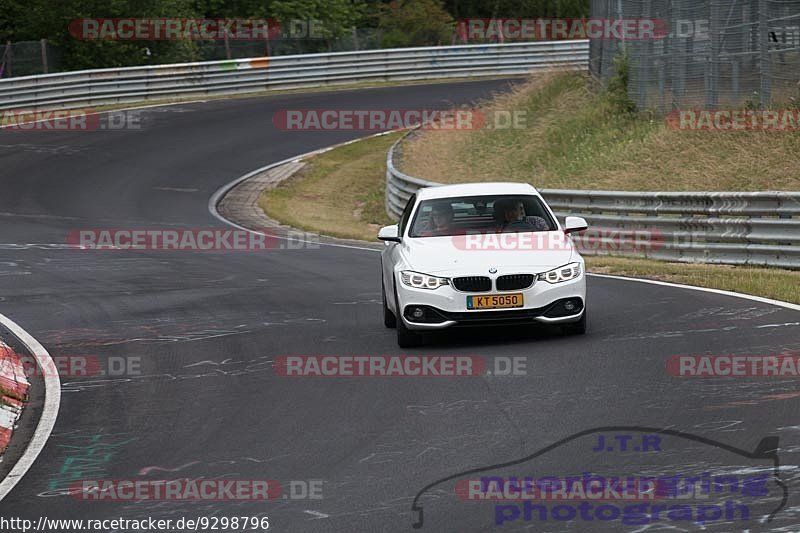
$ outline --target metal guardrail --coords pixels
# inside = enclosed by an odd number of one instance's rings
[[[517,75],[537,70],[555,68],[588,69],[588,40],[564,41],[373,50],[367,51],[284,56],[112,69],[102,69],[23,77],[0,80],[0,110],[73,108],[195,96],[251,93],[277,89],[289,89],[360,82],[418,80],[458,77]]]
[[[543,189],[539,191],[560,219],[572,214],[584,217],[591,227],[588,231],[573,238],[582,253],[592,255],[616,255],[673,261],[741,265],[770,266],[800,270],[800,192],[639,192]],[[395,159],[405,135],[390,148],[387,159],[385,206],[390,217],[398,219],[409,198],[420,188],[441,185],[404,174],[397,169]]]

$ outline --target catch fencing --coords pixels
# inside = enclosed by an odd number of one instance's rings
[[[669,35],[658,39],[620,41],[596,40],[591,43],[590,71],[606,80],[615,70],[614,57],[624,50],[630,59],[629,95],[639,108],[667,112],[675,109],[697,107],[711,108],[734,107],[761,108],[773,105],[796,107],[800,104],[800,0],[592,0],[592,16],[612,19],[644,17],[663,21]]]

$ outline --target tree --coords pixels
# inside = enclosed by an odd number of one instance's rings
[[[379,19],[379,27],[384,33],[381,46],[389,48],[394,47],[427,46],[452,44],[454,29],[454,20],[444,8],[443,3],[439,0],[394,0],[385,5],[380,6]]]
[[[196,43],[187,41],[84,40],[70,34],[69,26],[72,21],[83,18],[136,18],[153,17],[192,18],[197,16],[193,0],[62,0],[56,3],[49,0],[27,0],[23,10],[17,13],[12,25],[15,29],[13,40],[37,40],[45,38],[60,50],[64,69],[115,67],[153,63],[177,62],[191,60],[196,54]]]
[[[493,17],[510,18],[579,18],[588,17],[590,13],[590,0],[446,0],[445,9],[457,19],[470,18],[489,18]]]
[[[364,0],[276,0],[270,6],[271,16],[275,17],[285,29],[295,22],[308,29],[310,38],[324,39],[330,49],[331,41],[351,32],[358,22],[364,16],[365,6]]]

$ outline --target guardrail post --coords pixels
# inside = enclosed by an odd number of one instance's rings
[[[41,53],[42,66],[44,75],[48,73],[47,50],[47,44],[46,39],[42,38],[40,41]]]
[[[767,5],[767,0],[759,0],[758,4],[759,8],[759,53],[760,89],[760,105],[762,109],[766,108],[769,104],[771,100],[771,61],[769,53],[769,43]]]
[[[6,45],[6,51],[5,56],[8,73],[9,77],[13,77],[13,71],[12,67],[13,63],[13,49],[11,41],[9,40]]]
[[[719,80],[720,58],[721,32],[720,34],[720,8],[718,0],[710,0],[710,22],[711,44],[710,53],[707,59],[708,63],[708,67],[706,70],[706,104],[709,109],[717,109],[719,102]]]
[[[227,28],[223,33],[224,42],[224,46],[226,55],[226,57],[229,61],[232,57],[231,58],[231,53],[229,39]]]

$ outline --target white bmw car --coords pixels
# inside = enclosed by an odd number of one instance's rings
[[[563,228],[537,190],[528,184],[514,183],[475,183],[425,188],[409,199],[398,224],[381,228],[378,238],[386,243],[381,255],[384,324],[388,327],[396,327],[398,343],[402,348],[420,345],[424,331],[465,326],[527,324],[559,324],[566,333],[584,334],[586,330],[586,288],[584,262],[568,234],[587,229],[586,221],[579,217],[567,217]]]

